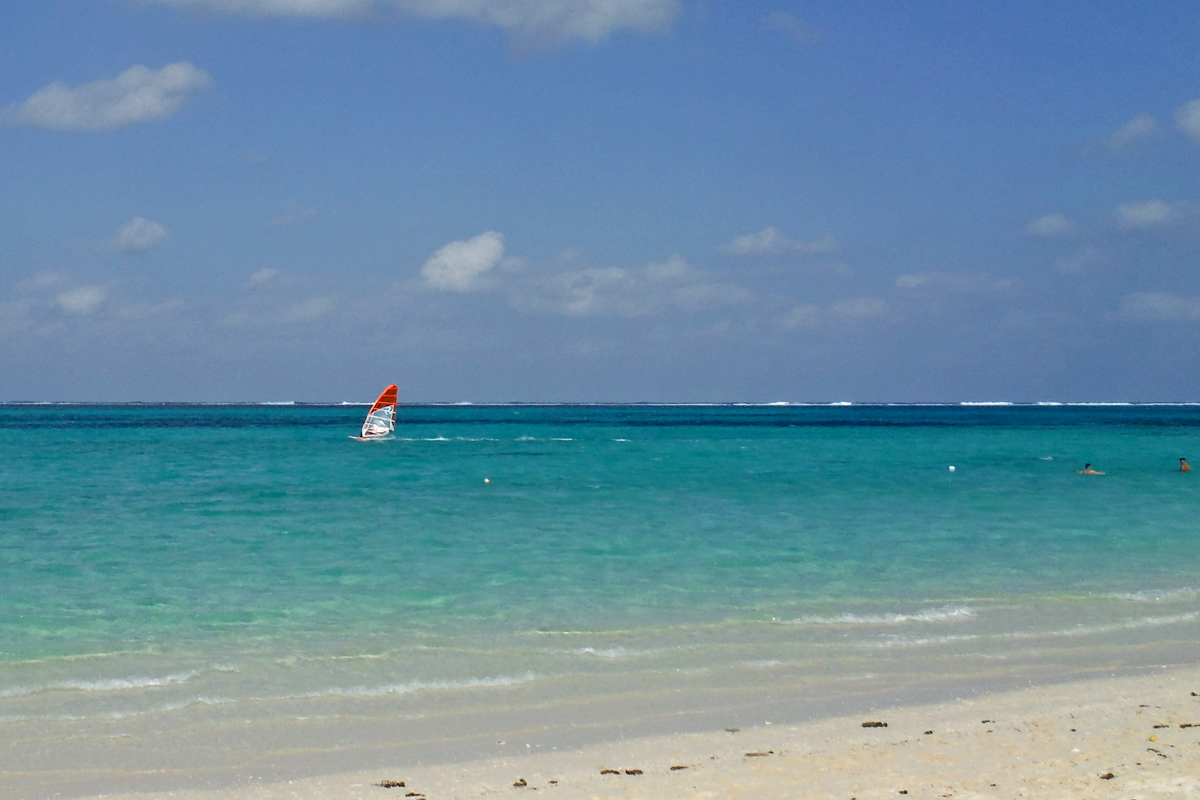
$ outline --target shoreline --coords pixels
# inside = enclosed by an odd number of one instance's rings
[[[185,800],[250,800],[401,797],[465,800],[496,794],[517,797],[528,790],[567,800],[586,798],[815,797],[845,798],[992,797],[1193,797],[1200,792],[1200,665],[1187,665],[1116,677],[1100,677],[984,694],[948,702],[877,707],[864,714],[831,717],[793,724],[768,723],[739,729],[649,736],[556,750],[523,748],[521,739],[504,743],[519,753],[459,762],[402,764],[272,782],[253,779],[216,789],[179,788],[137,793],[115,793],[117,779],[89,794],[82,784],[71,796],[141,800],[169,797]],[[0,788],[0,797],[35,797],[14,786]],[[404,782],[404,787],[379,787],[387,781]],[[863,722],[887,722],[886,727],[864,727]]]

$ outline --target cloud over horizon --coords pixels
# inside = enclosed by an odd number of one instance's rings
[[[1076,226],[1064,213],[1055,212],[1044,216],[1029,223],[1025,229],[1027,234],[1038,237],[1047,238],[1069,235],[1076,231]]]
[[[428,287],[438,290],[463,292],[475,290],[483,287],[482,277],[500,261],[504,252],[504,237],[500,232],[489,231],[470,239],[451,242],[440,249],[426,262],[421,271],[422,278]]]
[[[1200,321],[1200,298],[1184,297],[1164,292],[1136,292],[1127,296],[1122,303],[1119,315],[1121,319],[1129,321]]]
[[[112,240],[112,245],[119,251],[126,254],[133,254],[142,253],[163,245],[170,239],[169,233],[163,225],[139,216],[122,225]]]
[[[1142,112],[1112,133],[1109,138],[1109,144],[1115,150],[1121,150],[1136,142],[1152,135],[1158,131],[1158,125],[1154,117],[1148,113]]]
[[[36,92],[24,101],[0,110],[0,123],[12,127],[26,127],[59,130],[109,131],[136,123],[169,117],[180,110],[189,93],[212,85],[211,75],[187,62],[176,62],[156,71],[141,65],[134,65],[114,79],[99,80],[83,84],[73,88],[61,82],[54,82]]]
[[[81,286],[75,289],[57,295],[56,301],[60,308],[70,314],[81,315],[92,314],[107,298],[107,293],[103,288],[94,286]]]
[[[1196,144],[1200,145],[1200,99],[1195,99],[1179,107],[1174,113],[1174,117],[1179,130],[1193,140]]]
[[[805,22],[788,12],[784,11],[776,11],[768,14],[764,17],[764,21],[767,25],[784,34],[798,45],[805,46],[813,44],[821,40],[823,32],[815,26]]]
[[[383,14],[427,20],[457,19],[500,28],[512,37],[514,43],[523,48],[550,48],[576,39],[597,45],[622,28],[651,34],[667,29],[682,12],[682,0],[148,0],[178,8],[264,17],[300,17],[326,19],[357,19]]]
[[[1186,211],[1186,205],[1182,203],[1169,203],[1160,199],[1151,199],[1144,201],[1134,201],[1121,204],[1117,207],[1116,214],[1119,227],[1128,230],[1148,230],[1168,226],[1179,220]]]
[[[789,255],[811,255],[832,252],[838,249],[839,244],[832,235],[827,235],[821,239],[810,242],[804,242],[789,238],[774,227],[767,227],[761,231],[741,236],[718,248],[717,252],[722,255],[745,257]]]
[[[519,309],[543,311],[568,316],[596,316],[643,317],[666,311],[694,314],[739,305],[752,298],[750,292],[739,286],[713,280],[710,274],[695,268],[681,255],[675,254],[663,260],[632,268],[579,266],[582,254],[570,250],[550,265],[551,271],[517,290],[512,303]]]

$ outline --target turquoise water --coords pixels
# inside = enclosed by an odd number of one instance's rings
[[[470,713],[551,706],[575,725],[599,725],[752,707],[751,690],[792,698],[802,714],[803,698],[988,676],[1030,677],[1196,660],[1200,610],[1200,473],[1179,474],[1178,457],[1200,454],[1200,407],[789,407],[505,406],[403,407],[396,436],[384,442],[351,442],[365,408],[330,406],[0,406],[0,733],[19,743],[152,729],[193,742],[247,720],[294,744],[295,720],[326,719],[352,726],[386,718],[413,719],[412,732],[339,729],[339,740],[400,742],[439,718],[460,734],[481,723]],[[1074,473],[1087,460],[1107,475],[1088,478]]]

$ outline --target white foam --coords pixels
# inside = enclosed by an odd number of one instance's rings
[[[913,622],[931,623],[960,621],[977,617],[977,612],[968,606],[946,606],[948,607],[924,609],[911,613],[891,613],[879,615],[868,615],[844,614],[833,617],[817,617],[813,616],[785,621],[785,624],[804,625],[895,625]]]
[[[302,698],[310,698],[332,696],[360,698],[410,694],[421,691],[467,690],[481,688],[494,688],[512,686],[535,681],[539,677],[531,671],[522,676],[502,676],[445,681],[441,680],[427,681],[416,680],[404,683],[388,684],[374,687],[360,686],[346,688],[338,687],[296,696]]]
[[[93,681],[72,680],[31,687],[16,687],[0,688],[0,698],[23,696],[49,691],[108,692],[152,688],[184,683],[197,675],[196,670],[183,673],[177,673],[162,677],[144,676]]]
[[[1161,602],[1183,600],[1190,600],[1200,596],[1200,592],[1195,589],[1186,587],[1172,590],[1151,590],[1128,593],[1117,593],[1104,595],[1105,598],[1137,602]]]
[[[859,643],[859,647],[886,648],[897,647],[920,646],[935,644],[944,644],[953,642],[977,640],[985,637],[977,634],[965,634],[961,635],[950,635],[912,639],[903,637],[889,637],[881,641]]]
[[[1130,618],[1113,623],[1089,626],[1081,625],[1071,628],[1041,633],[1018,633],[1010,634],[1009,638],[1019,638],[1023,639],[1047,636],[1084,636],[1103,633],[1193,622],[1200,618],[1200,612],[1189,612],[1181,614],[1135,618]]]
[[[660,649],[650,649],[646,650],[630,649],[620,646],[599,649],[591,647],[576,648],[565,652],[572,655],[591,656],[607,659],[619,659],[659,654],[667,651]]]
[[[197,671],[190,671],[185,673],[178,673],[160,677],[145,677],[123,678],[95,681],[67,681],[49,685],[46,689],[55,689],[74,690],[88,692],[105,692],[158,687],[184,683],[197,675]]]
[[[112,712],[102,715],[105,719],[121,719],[144,716],[152,714],[167,713],[186,709],[196,705],[211,706],[237,704],[237,700],[225,697],[205,697],[201,696],[188,699],[184,701],[168,704],[151,709],[120,712]],[[80,719],[80,717],[69,717],[73,719]]]

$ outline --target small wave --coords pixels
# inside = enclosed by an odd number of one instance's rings
[[[258,405],[265,406],[294,406],[296,401],[266,401],[258,403]]]
[[[433,442],[447,442],[452,441],[448,438],[443,436],[436,436],[438,437],[425,438],[420,441]]]
[[[1024,639],[1034,639],[1044,637],[1062,637],[1085,636],[1104,633],[1193,622],[1200,618],[1200,611],[1173,615],[1131,618],[1112,623],[1096,625],[1079,625],[1075,627],[1055,631],[1037,632],[1018,632],[1002,635],[1001,638]]]
[[[1014,403],[1007,401],[961,401],[958,405],[969,407],[1004,407],[1013,406]]]
[[[197,705],[212,706],[235,704],[239,701],[232,698],[219,697],[195,697],[182,701],[144,710],[117,712],[112,712],[101,715],[104,719],[123,719],[184,710]],[[81,719],[81,717],[70,717],[74,719]]]
[[[89,692],[107,692],[159,687],[184,683],[197,675],[196,670],[183,673],[178,673],[160,677],[149,676],[90,681],[75,680],[58,682],[36,687],[18,687],[0,688],[0,698],[22,696],[57,690]]]
[[[552,436],[551,441],[566,442],[575,441],[571,438],[553,437]]]
[[[484,678],[475,678],[457,681],[426,681],[416,680],[404,683],[390,684],[374,687],[360,686],[345,688],[338,687],[323,691],[298,695],[299,698],[312,698],[333,696],[340,697],[362,698],[409,694],[427,690],[467,690],[481,688],[498,688],[523,684],[537,680],[537,675],[531,672],[521,676],[500,676]]]
[[[615,442],[629,442],[630,440],[626,438],[617,438],[612,440]]]
[[[560,652],[564,652],[571,655],[590,656],[607,659],[618,659],[654,655],[666,652],[662,649],[650,649],[646,650],[630,649],[620,646],[609,648],[582,647]]]
[[[1200,593],[1195,589],[1186,587],[1172,590],[1151,590],[1128,593],[1116,593],[1103,595],[1105,598],[1119,600],[1138,602],[1162,602],[1195,599]]]
[[[914,638],[898,637],[888,637],[881,641],[866,642],[858,643],[857,647],[878,648],[907,647],[949,643],[953,642],[977,640],[986,637],[976,634],[964,634],[962,635],[949,635],[933,637]]]
[[[524,435],[517,438],[516,441],[538,441],[537,437]]]
[[[977,613],[974,609],[964,606],[947,606],[949,607],[924,609],[909,614],[893,613],[878,615],[868,615],[844,614],[833,617],[817,617],[813,616],[784,621],[784,624],[807,625],[893,625],[914,622],[936,622],[959,621],[976,617]]]

